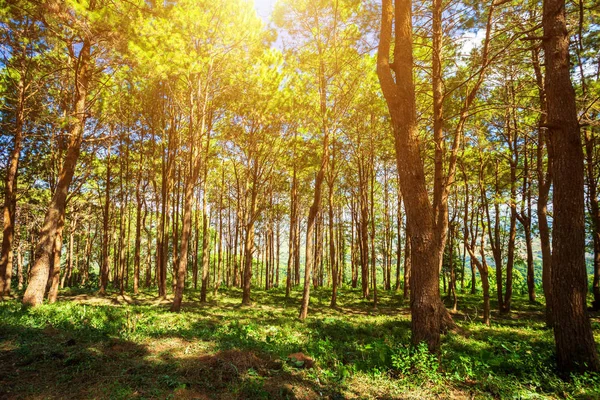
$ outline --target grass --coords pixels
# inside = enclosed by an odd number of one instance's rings
[[[516,298],[511,316],[493,315],[491,327],[482,326],[476,313],[481,312],[479,296],[460,295],[459,313],[454,316],[461,332],[444,335],[440,360],[426,352],[424,347],[410,348],[410,316],[406,305],[396,293],[380,293],[380,306],[376,310],[356,292],[342,289],[338,309],[328,308],[330,291],[314,291],[309,317],[304,323],[297,320],[300,292],[287,301],[282,290],[253,291],[253,307],[240,307],[240,290],[229,288],[205,304],[197,303],[198,293],[187,291],[182,313],[168,312],[169,302],[145,293],[132,297],[113,294],[100,298],[87,291],[62,291],[59,303],[32,309],[22,308],[16,299],[0,303],[0,399],[53,398],[147,399],[156,398],[209,399],[301,399],[324,398],[336,399],[457,398],[600,398],[600,375],[573,376],[570,382],[561,381],[555,373],[552,332],[544,328],[542,305],[530,305],[524,298]],[[315,368],[305,369],[288,359],[289,354],[301,352],[315,360]],[[600,334],[600,324],[594,319],[595,332]]]

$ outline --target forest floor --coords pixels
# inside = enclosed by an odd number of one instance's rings
[[[112,294],[99,298],[94,292],[80,290],[62,291],[57,304],[27,310],[15,299],[0,303],[0,399],[271,399],[420,399],[429,398],[456,399],[489,398],[600,398],[600,375],[590,374],[574,376],[567,383],[558,378],[554,369],[554,352],[552,332],[544,328],[542,304],[530,304],[519,296],[514,301],[514,312],[507,317],[493,313],[491,327],[484,327],[477,316],[481,311],[481,296],[459,295],[459,312],[453,317],[461,329],[443,336],[441,361],[428,354],[423,347],[413,349],[409,346],[410,316],[407,303],[396,293],[380,292],[378,308],[360,298],[359,291],[340,290],[338,309],[328,308],[330,290],[313,291],[309,316],[305,322],[298,321],[299,290],[287,301],[283,289],[253,290],[253,307],[240,307],[241,293],[238,289],[222,290],[206,304],[198,302],[198,292],[186,291],[181,314],[169,313],[169,300],[161,300],[148,291],[136,296]],[[300,352],[315,361],[302,362],[287,356]],[[594,315],[593,322],[597,342],[600,342],[600,320]]]

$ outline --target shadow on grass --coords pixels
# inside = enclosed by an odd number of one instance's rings
[[[107,399],[150,398],[184,398],[207,399],[211,398],[244,399],[266,398],[281,399],[295,399],[298,393],[304,398],[317,398],[319,392],[323,393],[324,389],[290,371],[281,364],[262,352],[237,349],[199,355],[187,356],[170,348],[161,349],[127,340],[112,338],[102,334],[92,335],[84,330],[55,328],[49,325],[44,328],[17,327],[0,324],[0,399],[52,398],[69,399],[102,398]]]
[[[288,300],[283,289],[266,290],[253,291],[253,307],[241,307],[241,290],[226,289],[206,303],[199,303],[197,291],[186,291],[182,313],[168,313],[170,302],[147,292],[120,300],[117,294],[110,293],[98,302],[94,294],[82,292],[65,295],[58,304],[34,310],[21,309],[15,301],[0,304],[0,398],[196,398],[342,398],[345,390],[354,390],[345,379],[348,374],[385,375],[397,386],[415,377],[408,375],[399,376],[393,358],[405,354],[410,340],[410,325],[407,308],[399,308],[399,296],[392,292],[381,292],[379,309],[373,311],[372,302],[361,299],[359,291],[346,290],[336,309],[329,308],[329,290],[315,290],[308,320],[301,322],[296,318],[300,299],[297,292]],[[455,318],[465,329],[466,335],[447,334],[443,341],[442,371],[460,376],[453,383],[463,390],[503,397],[517,397],[525,384],[552,392],[555,388],[544,382],[555,379],[552,338],[539,321],[530,317],[541,312],[539,308],[515,300],[513,314],[507,316],[494,314],[491,329],[475,323],[476,317],[463,321],[460,316],[470,314],[476,316],[476,309],[481,302],[479,297],[466,295],[459,298],[460,315]],[[316,360],[318,370],[309,372],[296,371],[286,364],[286,355],[302,351]]]

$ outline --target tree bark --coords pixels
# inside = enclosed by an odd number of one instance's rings
[[[31,277],[23,298],[23,305],[34,306],[42,305],[44,292],[49,275],[50,259],[53,252],[56,234],[60,224],[60,220],[64,217],[66,203],[68,192],[79,156],[83,137],[83,130],[86,118],[86,100],[92,68],[91,61],[91,43],[89,39],[85,38],[79,53],[78,68],[75,75],[75,103],[73,121],[69,134],[69,141],[66,153],[55,190],[45,216],[36,251],[36,260],[31,270]]]
[[[60,278],[61,264],[60,265],[61,257],[61,252],[63,243],[62,239],[62,235],[64,227],[64,216],[63,216],[57,228],[54,244],[51,263],[50,268],[49,279],[48,302],[51,304],[57,301]]]
[[[586,308],[587,278],[585,263],[584,184],[584,161],[574,92],[570,77],[569,52],[569,36],[566,24],[565,0],[544,0],[543,7],[544,50],[546,61],[546,80],[545,84],[548,118],[547,125],[553,154],[552,167],[554,183],[554,214],[552,243],[553,247],[551,276],[553,309],[557,364],[560,373],[567,377],[573,372],[600,370],[600,364]]]
[[[22,145],[25,110],[25,84],[22,76],[17,83],[17,96],[18,100],[15,118],[16,116],[13,144],[13,148],[9,156],[6,173],[5,184],[5,191],[3,211],[3,235],[0,256],[0,299],[5,295],[10,295],[10,279],[8,275],[12,274],[13,264],[13,243],[15,228],[16,198],[18,175],[18,169]]]
[[[541,112],[538,121],[537,137],[538,139],[536,156],[537,160],[536,168],[538,183],[537,215],[542,255],[542,283],[544,295],[546,303],[546,325],[553,328],[552,296],[551,281],[550,277],[552,260],[550,232],[547,215],[547,207],[550,189],[552,182],[552,170],[551,166],[552,156],[552,151],[549,145],[547,135],[548,133],[545,127],[547,119],[547,110],[544,78],[542,74],[539,57],[539,49],[537,48],[532,50],[532,63],[535,73]],[[547,148],[548,162],[548,166],[544,170],[544,148]]]
[[[390,0],[384,0],[382,7],[382,22],[377,64],[377,72],[383,92],[392,120],[394,135],[397,165],[408,219],[408,231],[411,241],[411,254],[412,264],[420,266],[412,271],[411,284],[412,343],[417,344],[425,342],[431,352],[438,352],[440,347],[440,334],[443,326],[441,321],[447,313],[441,301],[439,290],[439,244],[436,239],[433,207],[429,201],[426,185],[424,169],[420,153],[417,133],[416,101],[413,77],[412,36],[412,2],[408,0],[395,0],[395,8]],[[395,19],[394,63],[390,66],[389,55],[391,46],[392,28]]]

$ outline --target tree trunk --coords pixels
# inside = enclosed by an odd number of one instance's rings
[[[548,118],[548,129],[553,153],[552,168],[554,183],[554,212],[552,246],[553,250],[551,275],[555,341],[557,362],[559,371],[563,376],[568,377],[570,373],[582,371],[600,371],[600,366],[590,322],[586,310],[587,278],[585,262],[584,183],[583,154],[574,92],[570,78],[569,51],[569,35],[566,25],[565,0],[544,0],[543,24],[545,40],[543,42],[546,61],[546,80],[545,84]]]
[[[86,117],[86,100],[91,72],[91,42],[85,38],[79,53],[78,68],[76,72],[75,93],[75,103],[73,120],[69,135],[69,141],[64,161],[60,171],[57,185],[46,213],[36,250],[36,260],[31,270],[31,277],[23,298],[23,304],[35,307],[43,303],[44,292],[49,275],[50,261],[53,252],[56,235],[60,225],[60,221],[64,216],[68,190],[74,174],[83,138],[83,129]]]
[[[593,284],[592,286],[594,299],[592,308],[595,310],[600,310],[600,207],[598,199],[598,183],[596,179],[594,153],[596,138],[591,129],[586,129],[584,135],[585,140],[586,166],[589,202],[589,208],[592,228],[593,246],[594,254],[593,263],[594,267]]]
[[[60,262],[61,258],[61,252],[63,243],[62,239],[62,235],[64,227],[64,216],[63,216],[57,229],[54,244],[50,269],[49,280],[48,298],[48,302],[51,304],[56,302],[59,288],[61,266]]]
[[[417,344],[425,342],[431,352],[438,352],[440,347],[440,334],[443,326],[442,321],[447,315],[439,294],[439,244],[436,239],[434,217],[434,211],[428,197],[424,169],[420,153],[417,133],[416,101],[413,77],[412,36],[412,5],[410,0],[395,0],[395,8],[390,0],[384,0],[382,7],[382,21],[377,66],[377,72],[391,117],[394,134],[397,165],[408,219],[408,230],[411,240],[411,253],[412,263],[419,266],[411,273],[411,284],[412,343]],[[392,26],[395,19],[394,63],[390,66],[389,55],[391,46]]]
[[[9,275],[12,275],[13,263],[13,243],[15,228],[16,199],[18,175],[18,169],[23,137],[23,130],[25,111],[25,88],[22,76],[17,83],[18,98],[13,145],[7,164],[5,183],[5,191],[3,211],[3,235],[0,256],[0,299],[5,295],[10,295],[10,280]]]
[[[335,242],[334,221],[333,198],[333,183],[334,183],[331,179],[329,182],[328,206],[329,230],[329,255],[331,267],[332,289],[332,295],[330,305],[331,308],[337,307],[338,274],[336,253]]]
[[[286,286],[286,300],[290,297],[293,282],[292,281],[292,275],[296,242],[295,238],[297,221],[296,207],[297,199],[297,175],[296,166],[294,162],[290,198],[290,230],[289,234],[288,257],[287,267]]]
[[[209,243],[207,199],[206,186],[206,173],[203,184],[202,182],[203,188],[202,213],[202,263],[201,290],[200,301],[203,303],[207,302],[207,297],[209,274]]]
[[[542,74],[539,57],[539,48],[532,49],[532,63],[535,73],[541,112],[538,121],[537,138],[538,138],[536,159],[537,161],[536,169],[538,181],[537,215],[542,255],[542,283],[546,305],[546,326],[553,327],[553,319],[551,295],[552,295],[550,276],[551,266],[551,242],[549,226],[547,216],[547,206],[550,188],[552,183],[552,170],[551,166],[552,154],[551,148],[548,144],[546,125],[547,115],[547,110],[544,78]],[[544,148],[547,148],[548,160],[548,166],[544,172]]]
[[[319,81],[321,128],[323,136],[321,163],[319,170],[315,178],[315,185],[313,202],[310,208],[307,224],[305,273],[303,294],[301,304],[299,315],[299,319],[303,320],[307,317],[310,294],[310,280],[313,268],[313,261],[312,257],[313,251],[313,236],[317,219],[320,213],[321,206],[322,184],[327,170],[329,166],[329,132],[327,118],[327,97],[325,73],[325,69],[320,46],[319,47],[319,56],[320,60],[318,77]],[[318,242],[317,246],[321,245]]]

